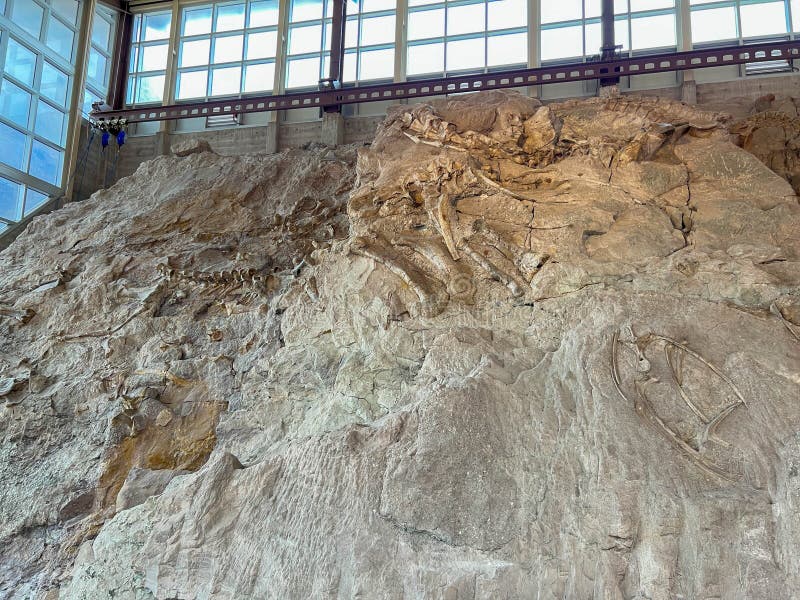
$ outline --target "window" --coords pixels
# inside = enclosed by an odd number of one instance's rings
[[[345,52],[342,79],[345,84],[374,80],[391,80],[394,76],[396,17],[396,0],[349,0],[347,6],[347,19],[345,29]],[[322,77],[327,77],[329,73],[324,73]]]
[[[480,0],[433,2],[429,0],[409,0],[407,66],[407,76],[432,76],[455,72],[476,71],[485,71],[491,68],[527,64],[527,2],[523,0]],[[556,13],[560,10],[568,10],[568,2],[542,3],[543,18],[549,10]]]
[[[317,88],[320,79],[327,77],[329,72],[328,68],[333,2],[320,0],[290,0],[287,58],[286,89],[312,87]],[[353,5],[352,1],[348,0],[348,13]]]
[[[132,105],[163,102],[165,78],[168,56],[168,49],[171,26],[171,12],[153,12],[134,15],[129,71],[126,99],[127,104]],[[101,36],[103,32],[99,31],[96,35]]]
[[[87,117],[93,102],[103,102],[107,99],[117,16],[115,12],[98,3],[94,12],[90,39],[89,58],[87,66],[86,88],[84,92],[82,110]]]
[[[70,88],[73,78],[78,29],[79,4],[77,0],[0,0],[0,150],[0,229],[5,229],[12,223],[28,215],[46,201],[50,194],[62,186],[70,97]]]
[[[274,85],[275,59],[277,48],[278,0],[250,0],[231,3],[186,7],[182,13],[181,34],[178,46],[178,69],[176,95],[177,100],[200,99],[219,96],[234,96],[242,94],[272,92]]]
[[[754,39],[785,36],[791,31],[800,29],[800,3],[796,0],[720,0],[691,0],[692,44],[736,43],[749,39]]]

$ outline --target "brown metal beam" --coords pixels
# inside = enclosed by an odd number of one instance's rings
[[[777,60],[800,60],[800,41],[777,42],[650,55],[606,61],[582,63],[445,78],[281,95],[263,96],[161,106],[144,107],[92,113],[94,119],[124,118],[131,122],[160,121],[239,113],[249,113],[331,106],[452,94],[497,89],[648,74]]]
[[[115,110],[122,109],[125,103],[125,95],[132,39],[133,21],[133,16],[126,8],[119,14],[116,31],[112,66],[107,103]]]
[[[343,69],[345,45],[346,10],[346,0],[333,0],[332,6],[333,6],[329,73],[328,78],[320,81],[320,90],[341,88]],[[341,105],[327,105],[323,107],[325,112],[341,112]]]

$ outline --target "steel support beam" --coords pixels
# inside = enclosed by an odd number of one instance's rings
[[[800,58],[800,40],[796,40],[642,56],[609,61],[591,62],[436,79],[279,95],[255,97],[96,112],[91,114],[96,119],[124,118],[131,122],[165,121],[229,113],[249,113],[331,106],[413,98],[516,87],[668,72],[783,59],[794,60]]]
[[[343,70],[345,47],[346,5],[346,0],[333,0],[332,29],[331,40],[329,73],[328,78],[320,81],[320,90],[341,88]],[[341,112],[341,105],[323,105],[324,112]]]
[[[615,38],[614,0],[602,0],[601,19],[601,61],[614,61],[618,56]],[[600,78],[600,86],[610,86],[619,84],[619,77]]]
[[[113,59],[107,103],[116,111],[124,107],[129,60],[131,48],[133,24],[133,16],[125,7],[120,10],[118,19],[114,47]]]

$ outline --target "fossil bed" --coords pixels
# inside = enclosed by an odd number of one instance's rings
[[[491,92],[392,108],[370,147],[311,148],[270,155],[222,157],[191,141],[86,201],[39,218],[0,257],[0,598],[257,599],[789,598],[800,594],[800,210],[800,119],[792,98],[763,97],[736,116],[661,99],[632,96],[546,104],[509,92]]]

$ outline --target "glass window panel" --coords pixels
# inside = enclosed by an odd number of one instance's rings
[[[274,86],[275,68],[275,63],[261,63],[259,64],[253,64],[245,66],[244,83],[244,93],[267,91],[265,92],[271,92]]]
[[[632,12],[663,9],[675,7],[675,0],[630,0],[630,11]]]
[[[624,14],[628,13],[628,0],[614,0],[614,14],[617,15]]]
[[[32,86],[35,72],[37,56],[36,54],[12,38],[9,38],[7,48],[5,63],[5,71],[27,85]]]
[[[0,0],[0,15],[3,15],[5,12],[6,4],[6,0]]]
[[[698,5],[707,4],[715,2],[717,2],[720,0],[690,0],[690,5]]]
[[[357,75],[357,54],[354,52],[345,53],[343,69],[343,81],[348,82],[352,82],[356,81]]]
[[[503,65],[520,64],[527,64],[527,33],[512,34],[496,36],[489,36],[487,42],[487,63],[490,67]]]
[[[394,75],[394,49],[384,49],[378,50],[364,51],[360,53],[359,80],[382,79],[391,79]]]
[[[312,57],[314,58],[298,59],[288,61],[287,87],[292,88],[313,86],[317,86],[320,79],[320,57]]]
[[[209,39],[199,39],[201,40],[185,41],[181,42],[180,49],[179,67],[183,67],[205,65],[209,64],[209,56],[211,43]]]
[[[43,64],[40,88],[40,93],[46,97],[61,105],[66,105],[69,78],[66,74],[46,61]]]
[[[448,6],[447,23],[447,35],[456,35],[484,31],[485,27],[485,3],[460,6]]]
[[[321,43],[322,29],[321,25],[311,25],[313,26],[294,27],[290,29],[289,36],[289,54],[292,55],[313,52],[319,52],[321,48]]]
[[[29,170],[29,174],[56,186],[60,185],[61,173],[61,162],[62,152],[38,141],[34,140],[32,144]]]
[[[792,28],[794,32],[800,31],[800,0],[791,0],[791,5],[792,23]]]
[[[135,14],[134,17],[133,24],[132,39],[135,41],[140,41],[140,36],[142,16],[141,14]]]
[[[103,101],[104,99],[101,95],[97,93],[90,89],[85,89],[84,91],[82,104],[81,107],[82,112],[86,117],[91,112],[92,108],[92,103],[99,101]]]
[[[602,4],[601,0],[585,0],[584,4],[585,18],[591,18],[600,17],[602,13]]]
[[[766,36],[786,33],[787,31],[785,4],[782,2],[776,2],[748,5],[742,4],[740,8],[741,26],[742,37],[751,37]]]
[[[163,98],[165,79],[165,75],[153,75],[149,76],[139,76],[136,88],[135,103],[161,102]]]
[[[444,71],[444,43],[437,43],[435,44],[426,44],[411,46],[408,47],[407,56],[407,74],[414,75],[432,73],[440,73]]]
[[[485,64],[485,40],[482,38],[453,41],[447,43],[446,56],[446,67],[447,71],[461,70],[465,69],[482,68]]]
[[[369,18],[364,18],[361,23],[361,31],[360,44],[363,46],[392,43],[394,42],[395,34],[395,15],[385,16]]]
[[[240,94],[241,78],[241,66],[229,67],[213,69],[211,75],[211,96],[228,95]]]
[[[692,11],[691,16],[691,20],[692,42],[697,43],[709,42],[711,41],[732,39],[737,37],[735,7],[731,7],[715,8],[703,10]]]
[[[140,60],[139,71],[156,71],[165,69],[168,55],[168,44],[158,44],[141,47],[139,52]]]
[[[51,16],[49,22],[47,36],[47,45],[64,58],[71,61],[72,55],[74,36],[74,32],[59,20]]]
[[[24,30],[39,40],[44,12],[43,8],[31,0],[15,0],[12,5],[11,15],[14,22]]]
[[[396,0],[362,0],[362,7],[361,12],[365,13],[370,12],[393,10],[396,8]],[[349,5],[348,7],[348,14],[351,13]]]
[[[354,48],[358,46],[358,37],[359,23],[358,18],[347,19],[345,30],[345,48]]]
[[[112,26],[108,21],[95,12],[92,28],[92,43],[101,48],[106,50],[110,47]]]
[[[323,15],[323,7],[322,0],[291,0],[290,17],[290,22],[295,22],[318,19],[321,19]]]
[[[277,46],[277,31],[264,32],[248,34],[247,40],[246,60],[265,58],[275,58]]]
[[[37,105],[35,126],[34,131],[40,136],[60,146],[63,146],[63,138],[65,114],[51,105],[44,101],[40,100]]]
[[[51,0],[50,3],[52,7],[56,12],[67,20],[70,24],[75,25],[77,21],[78,11],[78,0]]]
[[[23,189],[21,185],[17,183],[4,178],[0,177],[0,217],[14,221],[19,220],[22,216],[23,205],[22,201],[23,195]]]
[[[0,88],[0,114],[11,121],[23,127],[27,127],[29,118],[30,110],[31,94],[11,82],[10,80],[4,79]]]
[[[541,54],[541,60],[544,61],[574,57],[583,55],[583,35],[582,26],[578,26],[562,27],[551,29],[545,29],[540,32]]]
[[[279,5],[277,0],[267,0],[265,1],[257,1],[251,3],[248,27],[252,28],[277,25],[279,16]]]
[[[242,60],[243,48],[243,35],[235,35],[231,36],[219,37],[214,39],[212,54],[212,62],[217,64],[227,62],[237,62]]]
[[[621,51],[628,51],[630,47],[628,24],[627,19],[621,18],[623,19],[617,18],[615,21],[615,45],[622,46]]]
[[[411,6],[418,6],[438,3],[442,1],[440,0],[409,0],[408,5]]]
[[[578,19],[582,18],[583,11],[582,6],[582,0],[546,0],[541,3],[541,23],[551,23]],[[570,56],[576,56],[576,54],[567,54]]]
[[[488,3],[488,29],[493,30],[523,27],[527,27],[527,4],[525,0],[496,0]]]
[[[26,194],[25,203],[25,216],[29,215],[42,205],[49,199],[48,195],[28,187]]]
[[[633,18],[631,20],[631,46],[634,50],[646,48],[654,48],[672,46],[676,46],[676,26],[674,14],[661,15]]]
[[[132,73],[136,71],[137,60],[138,56],[138,46],[132,47],[130,52],[129,69],[129,73]]]
[[[440,37],[444,35],[445,25],[445,13],[444,9],[435,9],[431,10],[414,12],[409,13],[408,26],[408,39],[413,40]]]
[[[165,39],[169,38],[170,33],[171,13],[162,13],[160,14],[146,14],[144,17],[143,41],[149,41]]]
[[[245,4],[238,4],[234,5],[224,5],[218,7],[216,16],[215,31],[219,32],[236,30],[244,28],[245,8]]]
[[[601,24],[599,23],[588,23],[585,28],[585,52],[587,56],[599,55],[601,53],[602,37]]]
[[[12,167],[20,170],[24,170],[24,164],[25,149],[27,138],[24,134],[16,129],[0,123],[0,146],[3,150],[0,153],[0,161]]]
[[[202,8],[198,9],[185,9],[183,14],[182,33],[183,36],[189,36],[207,34],[211,32],[212,12],[212,8]]]
[[[0,222],[0,234],[8,228],[8,225],[4,223]],[[0,0],[0,9],[1,11],[4,7],[4,3],[3,5],[4,0]]]
[[[325,38],[323,42],[323,46],[330,47],[332,38],[332,23],[328,22],[325,26]]]
[[[89,58],[87,66],[87,76],[90,81],[101,87],[105,86],[107,82],[107,59],[93,48],[90,48],[89,54]]]
[[[207,92],[207,86],[208,70],[199,71],[179,72],[177,84],[177,99],[184,99],[205,97]]]

